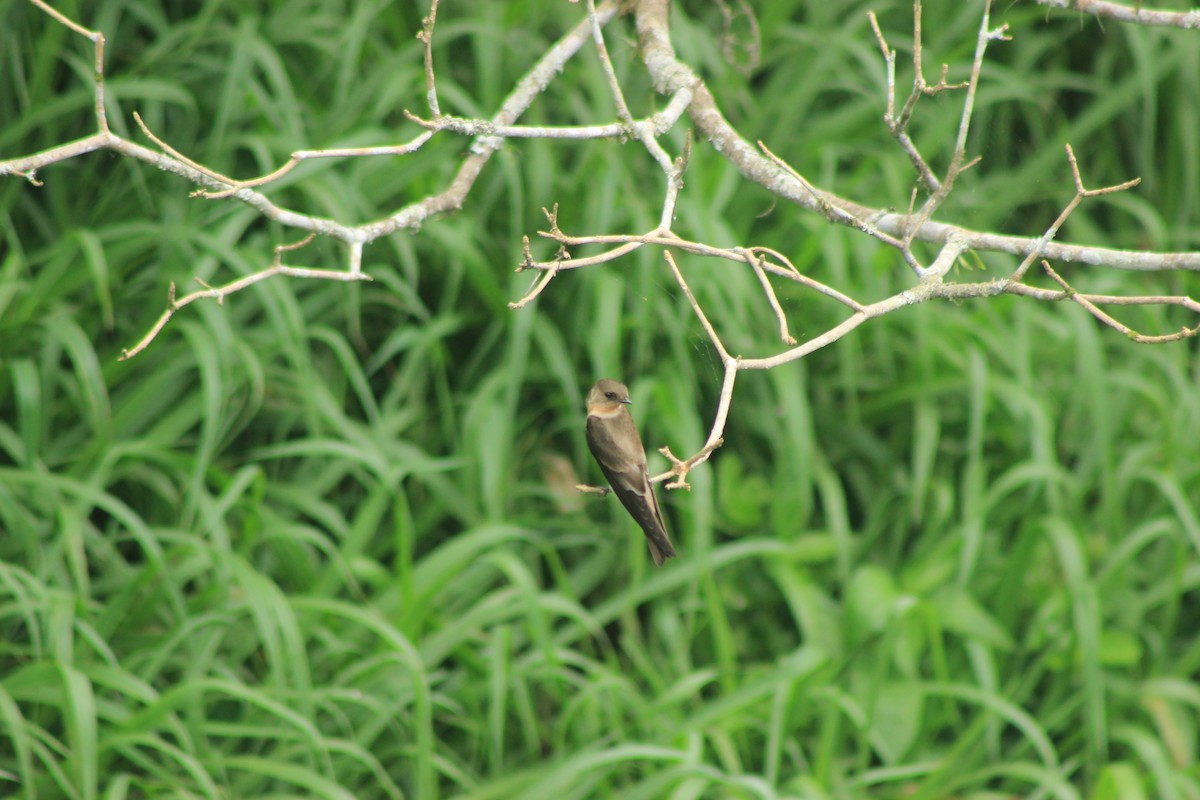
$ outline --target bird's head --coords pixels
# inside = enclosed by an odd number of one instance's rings
[[[586,403],[589,415],[612,416],[620,413],[623,405],[632,404],[627,387],[620,382],[610,379],[601,379],[592,387],[587,396]]]

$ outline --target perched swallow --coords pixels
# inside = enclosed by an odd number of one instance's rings
[[[674,557],[676,553],[667,533],[649,478],[645,453],[635,424],[626,406],[631,403],[627,387],[615,380],[601,379],[591,389],[586,398],[587,412],[586,436],[589,448],[614,492],[644,532],[655,564],[661,566],[666,558]]]

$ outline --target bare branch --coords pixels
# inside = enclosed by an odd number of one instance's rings
[[[37,7],[63,25],[93,42],[94,48],[94,73],[93,80],[94,102],[94,112],[99,133],[106,134],[110,133],[105,106],[104,61],[105,37],[101,32],[91,30],[79,24],[57,11],[42,0],[29,0]],[[4,174],[0,168],[0,175]]]
[[[869,10],[868,17],[884,57],[886,68],[886,109],[883,121],[911,161],[918,176],[928,191],[936,191],[941,184],[908,135],[907,130],[907,116],[903,124],[895,115],[895,68],[896,52],[888,46],[874,12]],[[913,104],[921,92],[915,92],[909,99]]]
[[[423,27],[417,37],[423,44],[427,102],[431,113],[435,119],[441,117],[440,106],[437,93],[432,50],[432,42],[439,0],[431,0],[431,6],[429,14],[423,21]]]
[[[1036,0],[1039,4],[1054,8],[1063,8],[1091,14],[1099,18],[1104,18],[1150,26],[1167,27],[1176,27],[1186,29],[1200,29],[1200,8],[1187,11],[1157,10],[1143,8],[1140,2],[1134,7],[1105,0]]]
[[[693,92],[688,114],[706,140],[720,143],[720,152],[746,179],[761,185],[778,196],[811,211],[823,213],[823,208],[838,208],[847,213],[850,218],[834,220],[842,224],[852,224],[849,220],[868,220],[875,230],[896,237],[912,234],[913,240],[943,244],[954,234],[962,235],[968,248],[978,251],[1003,252],[1023,257],[1040,247],[1037,239],[984,232],[928,219],[921,223],[911,215],[870,208],[801,182],[761,154],[723,117],[711,93],[690,67],[678,60],[671,45],[667,20],[668,0],[643,0],[637,4],[637,28],[644,62],[659,91],[669,93],[688,87]],[[1069,261],[1126,270],[1200,270],[1200,252],[1148,253],[1078,245],[1051,243],[1040,255],[1059,261]]]
[[[1121,191],[1134,187],[1140,183],[1140,177],[1117,185],[1095,190],[1088,190],[1084,187],[1078,164],[1072,148],[1068,142],[1065,147],[1076,191],[1075,195],[1052,224],[1043,234],[1038,241],[1038,247],[1028,253],[1025,258],[1011,276],[1010,281],[1017,282],[1021,281],[1031,265],[1043,253],[1049,249],[1049,245],[1059,230],[1083,199]]]
[[[1103,323],[1119,331],[1136,343],[1151,344],[1167,343],[1194,336],[1200,331],[1200,325],[1190,328],[1185,327],[1173,334],[1154,336],[1146,336],[1135,331],[1117,320],[1099,308],[1092,299],[1075,291],[1050,265],[1047,261],[1043,260],[1042,264],[1044,269],[1051,278],[1063,288],[1065,298],[1074,301]],[[1190,302],[1190,298],[1181,298]]]
[[[688,286],[670,251],[665,251],[664,256],[678,282],[710,340],[720,355],[723,363],[730,361],[731,357]]]
[[[346,281],[372,280],[370,276],[360,271],[345,271],[286,266],[282,264],[283,253],[295,250],[307,245],[315,238],[315,234],[311,234],[301,241],[291,244],[276,246],[273,266],[217,287],[210,286],[198,278],[194,279],[204,288],[176,300],[174,283],[170,284],[167,308],[141,340],[132,347],[123,350],[119,360],[126,360],[139,354],[154,340],[177,311],[200,299],[215,299],[218,304],[223,304],[226,297],[276,275],[283,275],[300,278]]]
[[[663,173],[663,194],[658,226],[644,233],[569,235],[560,228],[557,205],[545,212],[550,228],[537,234],[558,246],[551,260],[535,261],[526,235],[517,271],[538,271],[526,294],[508,306],[516,310],[531,304],[556,279],[569,271],[603,265],[646,247],[658,247],[724,367],[721,393],[711,429],[703,445],[686,460],[661,447],[672,469],[653,478],[672,489],[689,489],[688,474],[721,446],[738,372],[778,368],[839,340],[867,321],[931,300],[961,300],[1011,294],[1045,302],[1069,300],[1137,343],[1165,343],[1196,335],[1199,325],[1164,335],[1142,335],[1100,308],[1111,305],[1174,305],[1200,315],[1200,304],[1186,296],[1112,296],[1078,293],[1050,264],[1048,259],[1126,270],[1200,270],[1200,253],[1133,252],[1056,242],[1061,227],[1083,200],[1133,188],[1139,180],[1088,190],[1071,146],[1065,146],[1075,193],[1041,236],[1011,236],[974,230],[934,220],[962,173],[981,161],[966,154],[987,49],[992,42],[1007,39],[1007,27],[991,28],[990,0],[984,3],[967,81],[950,83],[950,66],[942,64],[936,83],[928,82],[923,72],[922,9],[920,0],[913,3],[913,84],[899,108],[896,96],[896,57],[873,11],[867,15],[886,68],[884,124],[914,167],[916,178],[905,213],[870,208],[813,185],[799,170],[760,141],[756,147],[728,122],[706,84],[675,55],[667,22],[669,0],[639,0],[635,5],[640,56],[656,90],[669,98],[664,109],[644,119],[633,119],[602,30],[618,13],[617,2],[587,0],[585,17],[540,58],[488,119],[470,119],[442,113],[432,46],[440,2],[433,0],[418,37],[422,45],[428,120],[404,111],[421,132],[405,144],[298,151],[271,173],[244,181],[226,176],[182,154],[134,114],[138,126],[160,153],[111,133],[104,110],[103,36],[70,20],[41,0],[30,0],[59,23],[94,42],[96,132],[80,140],[0,163],[0,175],[19,175],[36,184],[39,168],[103,148],[147,163],[199,185],[196,195],[209,199],[235,198],[271,221],[308,233],[302,241],[276,247],[270,267],[222,285],[207,286],[178,299],[172,283],[166,309],[142,340],[121,355],[126,359],[144,350],[178,310],[201,298],[217,301],[275,275],[345,281],[370,280],[362,271],[363,245],[399,230],[416,228],[432,216],[460,209],[489,159],[506,141],[532,138],[570,140],[618,138],[638,141]],[[660,139],[676,128],[686,113],[701,137],[751,181],[806,210],[871,237],[897,252],[911,275],[904,287],[885,298],[860,301],[801,272],[784,253],[765,245],[725,246],[683,238],[672,227],[693,145],[692,129],[684,130],[683,153],[673,157]],[[259,191],[309,159],[390,156],[413,154],[438,134],[463,134],[474,139],[449,185],[369,223],[351,224],[280,207]],[[713,259],[727,268],[752,271],[783,341],[752,357],[730,355],[719,330],[691,289],[676,259],[678,253]],[[565,64],[589,43],[596,49],[616,120],[547,126],[517,124],[520,117],[551,85]],[[909,126],[923,97],[964,89],[950,160],[939,176],[911,139]],[[787,311],[775,291],[778,280],[798,285],[840,305],[841,321],[800,341],[792,335]],[[1005,279],[960,283],[947,280],[968,250],[1011,253],[1021,258],[1019,266]],[[1172,15],[1093,0],[1038,0],[1049,6],[1072,8],[1140,23],[1192,27],[1192,13]],[[341,270],[286,266],[283,254],[309,244],[318,233],[347,243],[347,267]],[[1038,260],[1059,289],[1029,286],[1022,281]],[[913,251],[917,240],[938,245],[938,254],[927,267]],[[571,249],[596,244],[604,251],[576,259]],[[731,22],[735,13],[723,0],[719,8]],[[607,493],[607,488],[580,487],[580,491]]]
[[[652,477],[651,481],[656,482],[669,479],[674,479],[664,485],[668,489],[690,489],[687,479],[688,472],[708,460],[712,453],[723,444],[723,434],[727,419],[739,366],[737,359],[730,359],[725,362],[725,369],[721,392],[712,428],[704,445],[696,454],[685,460],[676,457],[667,445],[658,449],[672,464],[672,470]]]
[[[1006,39],[1007,25],[993,31],[990,27],[991,0],[986,0],[977,38],[970,78],[968,82],[955,145],[950,164],[937,189],[929,196],[916,216],[911,229],[904,236],[906,246],[910,245],[918,231],[948,197],[959,175],[976,163],[976,159],[964,164],[967,137],[974,110],[974,103],[985,52],[990,41]],[[945,88],[945,70],[937,89]],[[919,26],[914,40],[919,42]],[[917,15],[919,20],[920,6],[917,2]]]
[[[762,258],[748,249],[745,253],[746,260],[752,267],[766,295],[779,324],[780,337],[784,343],[791,345],[796,344],[796,339],[790,334],[785,313],[767,276],[762,266]]]

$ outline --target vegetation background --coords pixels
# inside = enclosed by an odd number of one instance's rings
[[[643,150],[631,143],[512,141],[492,161],[461,211],[367,249],[368,285],[273,279],[224,302],[189,306],[144,354],[118,362],[165,306],[168,284],[220,283],[266,266],[273,246],[299,238],[236,202],[189,199],[192,185],[101,152],[43,170],[41,188],[10,176],[0,186],[0,792],[19,798],[1007,798],[1200,798],[1200,362],[1194,342],[1138,347],[1074,307],[1013,298],[921,306],[884,317],[798,364],[740,376],[724,447],[692,476],[693,492],[661,493],[681,558],[654,570],[637,529],[614,501],[575,496],[573,482],[599,480],[584,445],[582,392],[601,375],[628,380],[646,445],[693,453],[710,426],[722,369],[656,251],[560,277],[531,308],[508,311],[530,282],[514,272],[522,236],[547,226],[540,209],[558,202],[568,232],[637,232],[656,224],[661,182]],[[938,217],[981,229],[1038,236],[1073,193],[1062,145],[1073,144],[1089,186],[1142,177],[1139,189],[1084,203],[1059,239],[1143,250],[1200,248],[1200,41],[1196,33],[1125,25],[1008,1],[993,11],[1014,37],[988,51],[969,151],[983,156]],[[264,174],[295,149],[402,142],[417,132],[400,111],[425,112],[419,31],[425,4],[312,0],[189,3],[110,0],[57,6],[108,37],[110,120],[128,134],[133,110],[183,153],[232,175]],[[734,122],[824,187],[871,205],[906,207],[914,175],[883,127],[884,67],[865,12],[873,8],[899,57],[901,91],[910,79],[911,5],[895,0],[755,3],[763,59],[747,72],[723,55],[718,5],[684,1],[673,10],[674,42]],[[679,207],[677,231],[723,245],[770,244],[815,277],[870,301],[912,282],[897,256],[865,237],[774,201],[697,141]],[[23,155],[92,132],[89,45],[26,3],[0,9],[0,157]],[[566,2],[447,3],[434,39],[443,109],[487,118],[523,72],[584,11]],[[267,192],[283,205],[352,222],[373,219],[445,185],[469,142],[444,133],[411,157],[307,163]],[[734,267],[683,258],[683,269],[734,353],[773,353],[773,322],[752,276]],[[594,51],[585,48],[523,121],[602,123],[614,117]],[[982,4],[928,0],[925,13],[927,72],[966,77]],[[1063,266],[1088,291],[1198,294],[1194,273],[1140,274]],[[641,74],[630,20],[620,18],[605,33],[635,114],[663,106]],[[939,169],[952,144],[961,98],[946,94],[918,107],[914,137]],[[781,288],[798,336],[838,320],[837,308]],[[1197,320],[1152,307],[1121,314],[1144,333],[1167,332]],[[1015,262],[986,252],[957,273],[963,281],[1004,274]],[[319,239],[293,261],[323,266],[342,264],[341,248]]]

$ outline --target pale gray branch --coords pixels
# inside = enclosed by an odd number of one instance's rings
[[[1104,0],[1036,0],[1039,4],[1054,8],[1068,9],[1094,15],[1095,17],[1150,26],[1167,27],[1176,27],[1186,29],[1200,29],[1200,8],[1187,11],[1159,10],[1144,8],[1140,2],[1133,6]]]

